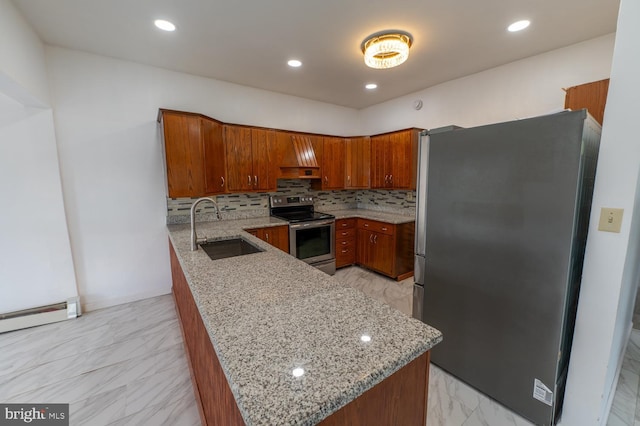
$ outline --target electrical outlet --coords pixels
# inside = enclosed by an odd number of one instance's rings
[[[414,201],[414,195],[412,191],[410,191],[406,193],[406,201]]]
[[[601,211],[599,223],[598,230],[608,232],[620,233],[621,225],[623,214],[624,209],[612,208],[601,208]]]

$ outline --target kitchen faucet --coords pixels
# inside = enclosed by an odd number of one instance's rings
[[[198,243],[206,242],[206,237],[199,240],[196,233],[195,216],[195,212],[197,205],[203,201],[210,201],[215,206],[216,210],[217,219],[221,220],[220,210],[215,200],[210,197],[203,197],[196,200],[192,205],[190,211],[191,235],[191,250],[195,252],[198,248]]]

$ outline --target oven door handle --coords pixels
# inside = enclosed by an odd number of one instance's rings
[[[314,221],[291,224],[289,225],[290,229],[308,229],[325,226],[331,225],[335,225],[335,220],[332,219],[330,220]]]

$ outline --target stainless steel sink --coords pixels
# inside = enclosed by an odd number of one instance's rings
[[[212,260],[216,260],[225,258],[245,255],[265,251],[242,238],[231,238],[222,240],[210,241],[199,245]]]

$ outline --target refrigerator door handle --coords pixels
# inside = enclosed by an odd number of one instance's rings
[[[416,255],[414,258],[414,282],[419,285],[424,286],[425,282],[425,276],[426,260],[423,256]]]
[[[415,236],[415,254],[424,257],[426,253],[426,207],[427,191],[428,157],[430,137],[427,133],[422,133],[419,143],[418,162],[416,196],[416,213]]]

